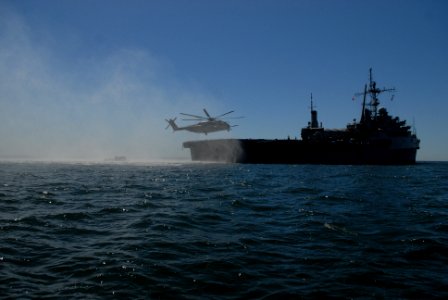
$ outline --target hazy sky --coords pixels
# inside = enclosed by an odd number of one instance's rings
[[[312,92],[320,120],[326,128],[341,128],[360,115],[360,100],[352,101],[353,93],[361,92],[368,79],[368,70],[371,66],[379,86],[397,88],[393,101],[387,93],[381,98],[390,113],[415,124],[422,145],[417,158],[421,160],[448,160],[448,17],[448,1],[423,0],[349,1],[278,1],[215,1],[211,0],[191,1],[22,0],[18,1],[0,0],[0,159],[20,156],[49,159],[101,159],[121,154],[137,160],[163,158],[189,157],[188,149],[182,149],[182,141],[206,137],[186,132],[165,131],[165,118],[180,116],[180,112],[200,114],[203,108],[216,115],[232,110],[244,119],[233,120],[231,124],[239,124],[229,132],[211,134],[206,138],[273,138],[300,137],[300,130],[309,120],[309,97]]]

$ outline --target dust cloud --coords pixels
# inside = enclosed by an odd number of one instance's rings
[[[148,50],[129,48],[114,49],[107,53],[90,53],[90,55],[71,57],[58,52],[55,42],[49,37],[33,31],[20,16],[3,13],[0,19],[0,159],[85,160],[102,160],[117,156],[125,156],[131,160],[189,159],[189,149],[182,149],[182,141],[199,137],[184,132],[174,133],[166,129],[165,118],[174,117],[180,112],[200,112],[204,106],[213,110],[217,100],[199,88],[192,88],[188,82],[183,82],[171,75],[173,67],[168,62],[155,58]]]

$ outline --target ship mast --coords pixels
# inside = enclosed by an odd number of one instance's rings
[[[361,123],[364,123],[365,121],[365,109],[366,101],[367,89],[367,85],[366,83],[364,90],[363,96],[362,109],[361,119]]]
[[[319,128],[318,120],[317,116],[317,112],[318,111],[314,110],[313,103],[313,96],[311,92],[311,119],[310,128]]]
[[[369,87],[364,93],[364,98],[368,92],[368,95],[369,93],[371,99],[369,105],[375,119],[377,117],[378,107],[380,103],[378,97],[379,94],[384,92],[388,92],[395,91],[395,88],[386,88],[380,89],[376,87],[376,83],[373,79],[372,74],[372,68],[370,68],[369,71]],[[363,104],[363,115],[364,113],[364,102]]]

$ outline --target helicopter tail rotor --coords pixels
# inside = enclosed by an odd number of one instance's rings
[[[175,120],[178,118],[173,118],[175,119],[165,119],[168,124],[165,129],[167,129],[171,126],[173,130],[174,131],[179,130],[179,128],[175,122]]]

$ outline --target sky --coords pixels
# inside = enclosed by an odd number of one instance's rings
[[[370,67],[379,87],[397,88],[394,96],[384,93],[380,99],[389,112],[415,126],[421,145],[417,160],[448,160],[448,91],[448,2],[443,0],[387,0],[383,1],[345,0],[261,0],[257,1],[173,0],[156,1],[132,0],[127,1],[107,0],[0,0],[0,160],[15,158],[57,160],[100,160],[122,154],[132,160],[181,159],[189,157],[188,149],[182,149],[182,141],[210,138],[273,138],[300,137],[300,131],[310,120],[310,93],[319,114],[319,121],[327,128],[342,128],[360,115],[361,99],[352,100],[353,94],[363,91]],[[190,125],[181,119],[179,113],[202,114],[204,107],[214,116],[233,110],[233,116],[243,118],[228,121],[234,126],[231,131],[204,135],[166,129],[165,119],[177,117],[178,125]]]

